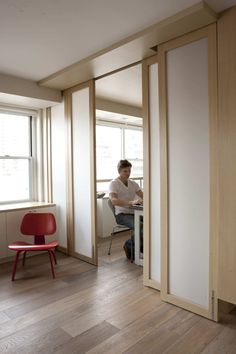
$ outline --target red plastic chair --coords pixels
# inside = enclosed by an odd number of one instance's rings
[[[24,252],[23,257],[23,267],[25,264],[26,253],[29,251],[48,251],[50,261],[51,265],[51,269],[53,278],[55,278],[54,268],[53,265],[53,260],[57,264],[55,253],[55,249],[58,245],[58,241],[54,241],[50,243],[45,244],[45,236],[54,234],[56,231],[56,223],[54,215],[51,213],[27,213],[23,218],[21,225],[21,233],[24,235],[29,235],[34,236],[34,244],[29,243],[21,241],[17,241],[7,246],[9,249],[17,252],[16,255],[13,267],[12,277],[12,281],[14,281],[17,267],[18,260],[21,252]]]

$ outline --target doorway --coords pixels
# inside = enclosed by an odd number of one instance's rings
[[[99,79],[95,82],[96,102],[96,167],[97,213],[98,259],[98,264],[111,263],[120,259],[126,259],[123,247],[124,242],[131,236],[125,231],[113,237],[110,255],[108,255],[108,251],[110,243],[111,233],[116,223],[114,216],[108,205],[108,200],[109,196],[108,189],[111,180],[117,177],[117,164],[119,160],[126,159],[131,162],[132,166],[131,178],[143,189],[143,125],[142,92],[142,70],[141,63]]]

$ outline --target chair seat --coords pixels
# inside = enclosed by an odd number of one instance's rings
[[[112,234],[114,235],[125,231],[129,231],[132,229],[124,225],[117,225],[113,227],[113,228]]]
[[[21,241],[17,241],[13,243],[9,245],[8,244],[8,248],[15,251],[41,251],[46,250],[53,249],[58,246],[58,242],[56,241],[51,242],[46,244],[38,244],[40,245],[34,244],[30,244],[26,242]]]

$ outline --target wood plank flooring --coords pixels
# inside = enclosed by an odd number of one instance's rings
[[[0,264],[0,353],[15,353],[28,354],[43,353],[47,354],[54,353],[91,353],[98,354],[111,353],[142,354],[146,353],[185,354],[199,353],[204,354],[223,354],[236,353],[236,310],[222,317],[222,323],[215,323],[179,308],[161,301],[159,292],[142,286],[142,268],[130,263],[125,257],[122,246],[126,236],[119,236],[113,243],[111,256],[107,256],[108,240],[100,240],[99,249],[99,268],[59,253],[57,254],[58,264],[55,268],[56,274],[55,281],[51,277],[48,255],[44,254],[28,258],[24,270],[21,265],[17,271],[15,283],[10,281],[12,263]]]

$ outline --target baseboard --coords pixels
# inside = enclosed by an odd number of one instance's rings
[[[62,246],[59,246],[55,249],[58,251],[64,254],[68,255],[68,251],[67,248],[66,248]]]
[[[232,311],[232,309],[236,306],[233,304],[219,299],[218,302],[218,307],[219,313],[226,314],[227,314]]]

